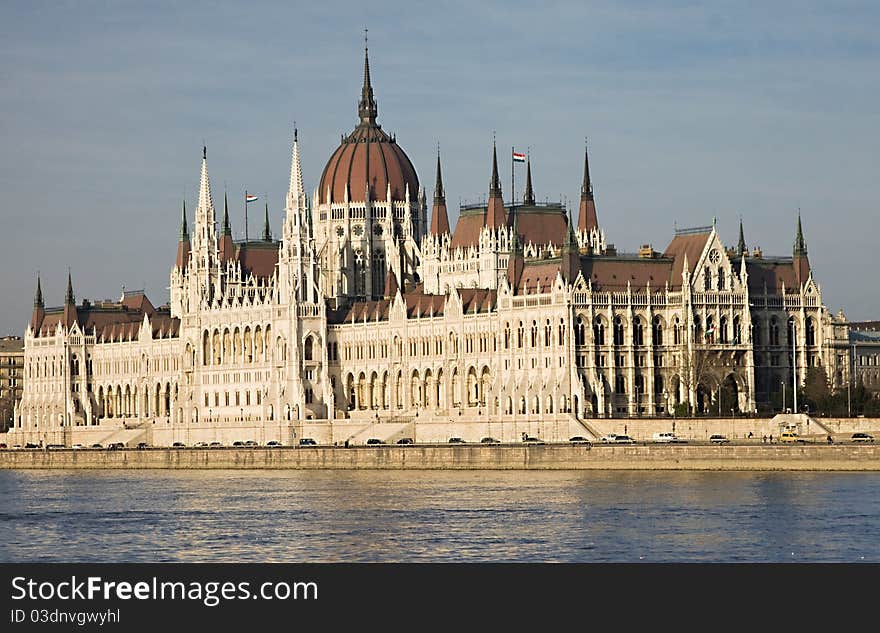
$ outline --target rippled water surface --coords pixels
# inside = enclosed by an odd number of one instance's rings
[[[441,471],[0,471],[0,561],[119,562],[198,561],[208,562],[509,561],[613,562],[860,561],[880,562],[880,473],[805,473]]]

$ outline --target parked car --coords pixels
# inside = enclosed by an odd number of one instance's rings
[[[492,437],[483,437],[480,441],[480,443],[485,444],[500,444],[500,441]]]
[[[377,438],[370,438],[366,441],[366,445],[382,445],[386,443],[382,440]]]
[[[39,448],[39,445],[37,444],[28,442],[28,443],[25,444],[25,449],[35,449]]]
[[[72,449],[79,450],[84,448],[83,444],[77,443],[71,446]]]
[[[317,442],[312,438],[301,438],[299,441],[299,445],[300,447],[307,446],[316,446]]]
[[[522,443],[529,444],[544,444],[545,442],[539,438],[531,436],[527,436],[522,439]]]
[[[64,449],[67,447],[63,444],[47,444],[45,449],[52,450]]]
[[[861,432],[857,432],[852,434],[851,439],[852,442],[874,443],[874,437],[867,433]]]
[[[136,448],[141,450],[146,449],[150,446],[145,442],[139,442],[136,447]]]
[[[672,443],[678,439],[674,433],[670,432],[662,432],[660,433],[654,433],[652,439],[653,442],[664,443]]]
[[[717,434],[712,434],[709,439],[710,443],[717,444],[722,444],[729,443],[729,439],[725,435]]]
[[[208,446],[207,442],[201,441],[199,442],[197,442],[192,446],[201,448],[208,447]]]
[[[121,442],[113,442],[115,443],[110,443],[107,447],[108,450],[118,450],[123,449],[125,448],[125,444]]]
[[[400,445],[410,445],[414,444],[414,442],[413,438],[405,437],[404,438],[400,438],[396,443]]]
[[[266,443],[267,448],[268,447],[281,447],[282,445],[283,444],[279,441],[275,440],[271,440]]]
[[[592,445],[592,442],[586,438],[582,436],[574,436],[569,439],[569,443],[576,445]]]
[[[778,439],[782,443],[804,443],[804,440],[800,438],[798,433],[794,431],[783,431]]]
[[[625,435],[616,435],[612,441],[616,444],[635,444],[635,440],[629,436]]]
[[[460,437],[451,437],[447,440],[449,444],[463,444],[466,442]]]
[[[239,440],[238,441],[234,441],[232,445],[234,447],[240,447],[244,446],[244,442]]]
[[[255,447],[259,445],[257,441],[253,440],[248,440],[244,442],[244,446],[249,447]]]
[[[209,447],[212,448],[222,447],[223,445],[222,443],[218,441],[214,441],[209,444]]]
[[[172,447],[179,448],[185,447],[185,445],[183,442],[177,441],[172,444]]]
[[[8,448],[6,443],[0,443],[0,450]]]
[[[605,435],[600,438],[600,441],[604,443],[609,443],[614,442],[617,436],[616,434],[612,433]]]
[[[90,448],[95,449],[101,449],[104,447],[99,443],[92,443],[94,444],[90,445]]]

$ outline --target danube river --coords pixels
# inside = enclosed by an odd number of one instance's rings
[[[880,562],[880,473],[529,471],[78,471],[0,471],[0,562],[46,561],[51,562],[468,562],[491,561],[542,562]]]

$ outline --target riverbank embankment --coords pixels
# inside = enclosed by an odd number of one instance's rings
[[[303,469],[400,470],[687,470],[756,471],[880,471],[880,447],[872,444],[799,444],[791,445],[758,443],[738,445],[673,445],[651,444],[629,445],[430,445],[350,447],[266,448],[164,448],[105,450],[97,449],[24,449],[0,451],[0,469]]]

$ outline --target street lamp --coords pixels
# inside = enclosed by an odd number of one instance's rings
[[[785,381],[781,381],[782,391],[782,413],[786,413],[785,402],[785,388],[786,384]]]

